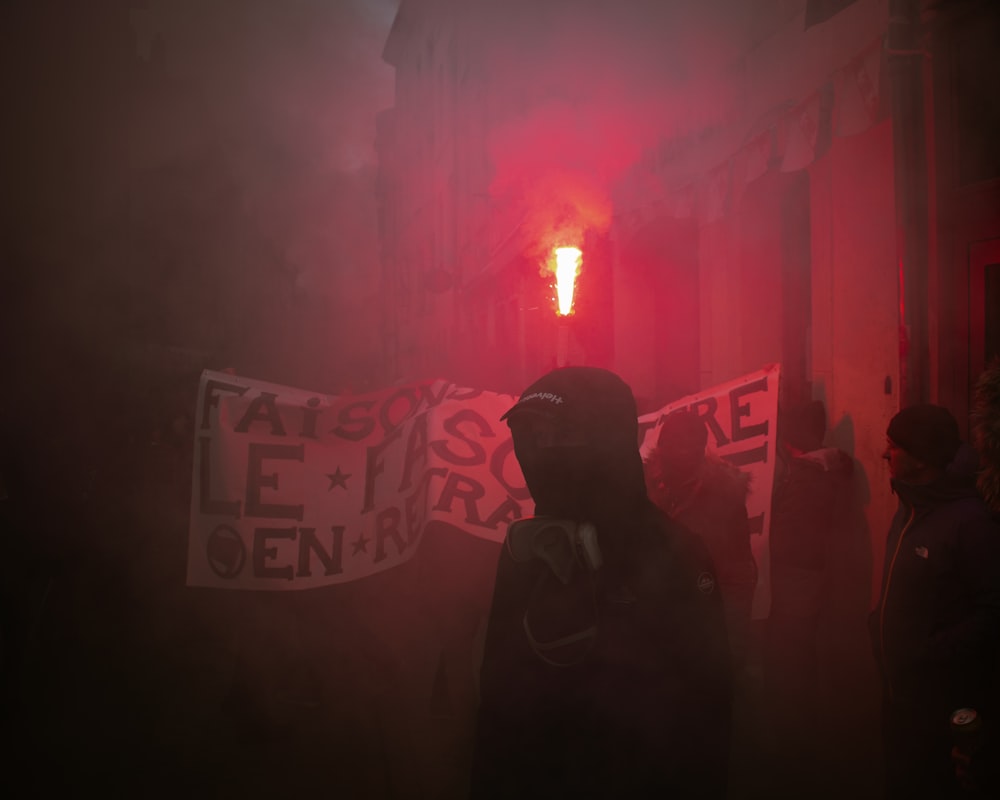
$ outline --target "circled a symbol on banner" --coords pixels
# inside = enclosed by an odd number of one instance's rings
[[[715,578],[711,573],[703,572],[698,577],[697,582],[697,586],[700,591],[706,594],[709,594],[713,592],[715,587]]]
[[[232,527],[228,525],[219,525],[209,535],[206,547],[206,554],[208,563],[213,572],[219,577],[225,579],[231,579],[237,577],[244,567],[246,560],[246,549],[239,533]]]

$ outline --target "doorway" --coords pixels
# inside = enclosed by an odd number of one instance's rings
[[[969,244],[969,275],[970,279],[969,294],[969,388],[971,397],[977,380],[987,365],[1000,355],[1000,237]]]

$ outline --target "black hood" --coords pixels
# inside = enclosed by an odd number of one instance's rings
[[[633,512],[647,497],[638,445],[638,414],[631,389],[620,377],[605,369],[573,366],[556,369],[529,386],[515,405],[502,417],[510,425],[516,454],[539,515],[561,516],[596,523],[599,528],[619,515]]]

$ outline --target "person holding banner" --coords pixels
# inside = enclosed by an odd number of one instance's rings
[[[849,619],[840,609],[850,581],[843,564],[865,530],[858,522],[853,494],[853,460],[843,449],[823,446],[827,428],[825,404],[818,399],[780,409],[774,485],[772,495],[770,543],[771,607],[766,623],[763,652],[764,686],[770,737],[777,766],[774,776],[786,786],[811,786],[810,797],[841,797],[842,788],[829,779],[828,759],[844,761],[843,750],[851,743],[838,741],[825,698],[838,694],[839,682],[832,673],[843,672],[848,659],[843,644],[830,642],[840,631],[855,624],[862,640],[858,655],[864,654],[864,615]],[[870,590],[866,579],[862,610],[867,610]],[[851,702],[842,695],[836,702],[845,709]]]
[[[649,496],[670,518],[699,535],[704,541],[713,560],[718,575],[735,669],[740,673],[746,662],[751,634],[751,611],[758,573],[751,547],[751,536],[746,504],[751,477],[722,459],[707,454],[708,431],[703,419],[687,409],[668,414],[661,427],[656,444],[645,463]]]
[[[591,367],[564,367],[550,372],[528,388],[504,416],[511,429],[515,454],[535,504],[535,516],[511,523],[500,554],[480,676],[480,701],[471,784],[473,798],[646,797],[722,798],[726,795],[731,721],[732,678],[722,602],[710,556],[701,538],[669,520],[648,498],[638,446],[637,412],[631,389],[614,373]]]

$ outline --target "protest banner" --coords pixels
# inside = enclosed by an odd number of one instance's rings
[[[197,404],[187,581],[189,586],[257,590],[298,590],[353,581],[399,565],[415,554],[427,525],[442,524],[500,544],[510,522],[532,512],[533,505],[514,455],[508,427],[499,419],[516,397],[461,387],[443,380],[418,382],[359,396],[331,396],[207,370],[201,377]],[[777,410],[778,368],[774,366],[677,401],[639,419],[641,453],[651,450],[664,417],[684,407],[706,419],[711,450],[752,475],[748,508],[754,532],[754,552],[762,573],[759,608],[766,608],[766,548]]]
[[[531,500],[515,460],[507,426],[498,419],[514,403],[514,397],[461,388],[444,381],[420,382],[365,395],[335,397],[206,370],[201,379],[198,398],[188,569],[188,585],[220,588],[277,590],[306,589],[359,579],[405,562],[418,546],[425,526],[433,520],[453,525],[468,533],[500,543],[509,522],[520,517]]]

